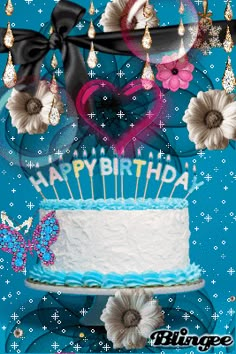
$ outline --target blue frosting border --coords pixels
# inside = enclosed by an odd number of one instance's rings
[[[176,198],[166,198],[153,199],[149,198],[148,199],[138,198],[136,201],[134,198],[122,199],[108,199],[106,200],[102,199],[92,200],[94,199],[80,200],[71,200],[73,199],[65,200],[44,200],[40,203],[40,207],[45,210],[158,210],[179,209],[183,209],[188,207],[188,201],[184,199]]]
[[[179,269],[174,271],[152,272],[145,272],[140,274],[132,272],[125,274],[111,273],[105,274],[95,271],[90,271],[82,274],[74,272],[69,273],[53,271],[44,267],[40,264],[35,265],[33,269],[29,273],[29,280],[36,282],[53,285],[61,285],[71,287],[85,287],[114,288],[136,287],[159,286],[172,286],[195,282],[199,280],[201,276],[201,270],[199,266],[194,263],[183,269]]]

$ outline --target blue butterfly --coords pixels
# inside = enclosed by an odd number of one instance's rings
[[[13,269],[17,272],[23,271],[26,264],[27,254],[29,251],[32,255],[33,250],[35,251],[40,259],[45,265],[49,265],[54,264],[55,258],[54,253],[50,250],[50,246],[55,243],[58,237],[60,231],[59,227],[59,223],[55,215],[55,210],[45,215],[34,231],[32,241],[29,240],[27,244],[24,238],[19,232],[19,228],[14,228],[13,224],[7,226],[4,222],[0,224],[0,249],[5,252],[9,253],[13,255],[11,264]],[[32,222],[32,218],[28,220]]]

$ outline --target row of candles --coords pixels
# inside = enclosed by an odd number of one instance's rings
[[[124,199],[125,198],[124,191],[125,184],[124,173],[118,174],[118,163],[119,159],[124,158],[124,152],[120,158],[114,151],[114,160],[116,160],[116,165],[114,162],[113,176],[114,174],[114,193],[115,199],[119,198]],[[71,199],[75,199],[72,190],[68,176],[68,171],[63,173],[63,179],[58,172],[54,171],[57,175],[51,184],[55,195],[56,199],[60,201],[59,193],[54,183],[56,179],[65,183]],[[134,199],[137,200],[139,192],[140,180],[142,177],[142,166],[146,163],[143,159],[136,171],[136,184],[135,188]],[[197,170],[195,165],[193,165],[193,182],[192,186],[189,190],[184,199],[187,199],[193,191],[203,184],[203,182],[197,183]],[[91,198],[95,199],[94,167],[94,166],[88,170],[88,175],[90,182]],[[81,168],[74,169],[77,182],[80,199],[84,200],[84,194],[82,188],[79,171],[83,169]],[[107,198],[107,183],[106,174],[101,172],[103,195],[105,201]],[[146,199],[148,189],[151,175],[147,173],[146,177],[146,181],[142,198]],[[156,195],[157,200],[160,196],[166,179],[162,178],[158,187]],[[72,164],[77,161],[79,155],[77,150],[74,150]],[[172,198],[178,185],[175,182],[168,199]],[[92,159],[96,162],[97,153],[94,147],[91,152]],[[33,183],[36,189],[41,195],[43,199],[47,199],[41,189]],[[88,154],[85,149],[83,152],[83,160],[86,164],[88,160]],[[167,165],[171,165],[171,156],[167,155],[165,159]],[[105,149],[101,147],[100,154],[100,158],[105,157]],[[163,153],[159,152],[157,156],[158,162],[161,163]],[[153,161],[154,157],[152,152],[149,153],[149,162]],[[118,178],[120,178],[120,196],[118,196]],[[51,156],[49,156],[49,166],[52,167],[53,162]],[[188,162],[185,165],[185,173],[188,173],[189,167]],[[137,155],[140,160],[141,157],[141,150],[137,149]],[[59,159],[61,164],[65,165],[63,159],[62,154]],[[40,172],[40,178],[45,180]],[[34,180],[33,176],[30,181]]]

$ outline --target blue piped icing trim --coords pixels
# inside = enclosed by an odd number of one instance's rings
[[[195,282],[201,278],[201,271],[199,266],[193,263],[183,270],[156,272],[145,272],[141,274],[135,273],[130,273],[123,275],[115,273],[102,274],[102,273],[95,271],[90,271],[82,274],[74,272],[67,273],[63,272],[52,271],[38,264],[29,272],[29,280],[36,282],[53,285],[60,285],[72,287],[84,287],[115,288],[133,287],[156,286],[171,286]]]
[[[152,209],[156,210],[177,209],[183,209],[188,207],[188,201],[183,199],[177,198],[165,198],[153,199],[149,198],[147,199],[139,198],[136,200],[133,198],[124,199],[111,199],[103,200],[105,199],[91,200],[93,199],[81,200],[44,200],[41,202],[40,207],[45,210],[148,210]]]

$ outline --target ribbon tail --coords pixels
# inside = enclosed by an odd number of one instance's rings
[[[79,49],[68,41],[64,45],[62,51],[62,57],[64,65],[65,81],[66,86],[66,90],[73,102],[75,102],[79,91],[82,87],[88,80],[87,72],[83,57]]]

